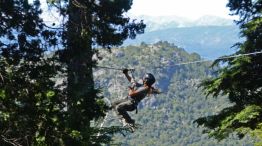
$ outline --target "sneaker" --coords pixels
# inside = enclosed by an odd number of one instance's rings
[[[127,123],[125,119],[122,119],[121,122],[123,125],[123,127],[130,126],[128,124],[130,123]]]
[[[127,126],[133,134],[133,131],[134,133],[136,126],[135,128],[135,124],[131,123],[128,123],[128,126]]]
[[[135,125],[135,120],[131,119],[131,121],[129,123],[133,125]]]

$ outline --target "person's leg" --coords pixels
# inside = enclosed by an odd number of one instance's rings
[[[124,109],[120,109],[120,113],[119,110],[119,105],[123,104],[124,103],[128,102],[128,99],[126,98],[121,98],[123,99],[119,99],[113,102],[112,105],[112,110],[116,113],[117,117],[121,120],[122,123],[126,123],[122,121],[125,121],[125,119],[124,119],[121,111]]]
[[[120,118],[126,119],[125,120],[125,122],[130,124],[134,124],[135,122],[129,115],[127,112],[128,111],[132,111],[136,109],[136,108],[132,101],[131,100],[128,100],[124,101],[120,103],[116,106],[116,112]]]
[[[117,106],[117,105],[121,103],[125,102],[129,99],[125,98],[121,98],[123,99],[119,99],[113,102],[112,105],[112,107],[115,111]]]

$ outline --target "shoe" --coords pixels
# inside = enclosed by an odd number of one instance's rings
[[[123,123],[123,127],[125,127],[131,130],[129,131],[133,133],[134,132],[136,127],[134,122],[132,123],[127,123],[125,120],[121,123]]]
[[[121,122],[123,125],[123,127],[127,127],[129,123],[127,123],[125,119],[122,119]]]
[[[136,128],[134,123],[128,123],[128,126],[127,126],[133,134],[134,130],[135,132],[135,128]]]

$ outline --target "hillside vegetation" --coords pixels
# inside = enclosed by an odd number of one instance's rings
[[[202,134],[202,128],[197,128],[197,126],[193,121],[200,117],[214,114],[218,112],[223,108],[229,106],[225,97],[218,98],[215,101],[204,96],[201,90],[198,86],[202,80],[213,75],[209,67],[211,62],[200,63],[185,65],[176,65],[177,63],[201,60],[200,56],[196,53],[190,54],[181,48],[167,42],[159,42],[152,45],[148,45],[144,43],[138,46],[129,46],[116,49],[112,49],[112,53],[104,52],[100,52],[101,56],[105,56],[98,64],[99,66],[94,73],[95,77],[96,85],[102,88],[104,96],[112,101],[126,96],[129,83],[124,77],[121,70],[106,69],[100,67],[129,68],[135,68],[135,76],[137,80],[141,78],[145,72],[150,72],[154,74],[157,80],[155,86],[161,89],[164,93],[160,95],[147,97],[139,106],[138,113],[132,112],[131,115],[142,126],[133,133],[127,134],[126,137],[120,134],[115,136],[115,144],[130,146],[172,146],[184,146],[188,145],[195,146],[211,145],[209,146],[220,145],[231,146],[242,145],[246,146],[253,145],[253,141],[249,137],[239,140],[233,135],[228,139],[219,142],[213,138],[209,139],[207,135]],[[111,113],[104,126],[116,126],[120,124],[113,114]]]
[[[140,35],[134,40],[126,40],[125,43],[127,45],[138,45],[142,42],[149,44],[155,43],[159,41],[167,41],[185,49],[186,51],[191,53],[194,52],[198,53],[202,57],[206,58],[211,59],[217,58],[221,56],[230,54],[234,52],[234,50],[230,48],[237,42],[242,41],[239,37],[239,27],[231,25],[233,26],[197,26],[191,27],[173,28],[169,28],[158,30],[153,31]]]

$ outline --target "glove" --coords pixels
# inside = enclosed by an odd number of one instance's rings
[[[152,93],[155,94],[161,94],[162,92],[158,89],[156,89],[152,87]]]
[[[129,73],[128,72],[128,69],[123,69],[122,73],[123,72],[125,74]]]

